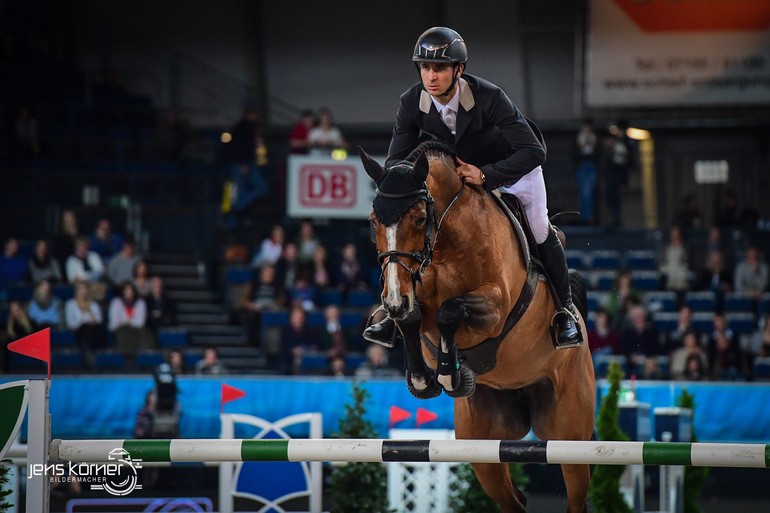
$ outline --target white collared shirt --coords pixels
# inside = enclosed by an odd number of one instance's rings
[[[458,87],[457,87],[453,96],[446,105],[441,104],[437,99],[431,96],[431,99],[439,114],[443,122],[444,119],[444,109],[451,108],[455,113],[455,120],[460,106],[460,87],[458,82]],[[456,132],[456,126],[453,130],[450,126],[450,130],[454,135]]]

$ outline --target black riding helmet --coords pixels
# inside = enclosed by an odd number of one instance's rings
[[[442,62],[454,64],[466,63],[468,57],[465,43],[462,37],[455,31],[446,27],[432,27],[421,34],[418,39],[414,49],[412,61],[417,62]]]
[[[415,46],[412,59],[419,71],[422,62],[444,63],[451,64],[454,69],[454,76],[451,86],[441,96],[446,96],[452,91],[459,77],[459,69],[461,64],[465,65],[468,58],[466,45],[462,37],[455,31],[446,27],[432,27],[420,35]]]

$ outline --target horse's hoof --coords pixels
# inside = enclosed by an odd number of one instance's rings
[[[453,391],[445,390],[450,397],[457,398],[469,397],[475,392],[476,384],[475,375],[473,371],[464,366],[460,366],[459,371],[460,378],[458,386]]]
[[[423,400],[431,399],[437,397],[442,393],[442,389],[436,382],[432,376],[426,379],[426,387],[422,389],[418,389],[413,385],[409,371],[407,369],[406,374],[406,381],[408,390],[415,398]]]

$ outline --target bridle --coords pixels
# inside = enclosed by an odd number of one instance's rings
[[[396,263],[409,272],[413,288],[422,283],[422,278],[428,266],[432,263],[434,248],[438,240],[443,222],[447,214],[452,207],[462,194],[466,183],[462,179],[461,186],[441,216],[437,219],[433,198],[424,181],[422,188],[411,192],[400,194],[385,193],[376,188],[375,192],[377,196],[388,199],[402,199],[412,197],[417,197],[417,201],[423,197],[426,202],[427,223],[422,251],[407,252],[395,250],[382,252],[378,252],[377,257],[382,270],[380,281],[382,286],[384,282],[384,272],[387,266],[392,263]],[[419,267],[415,271],[400,258],[410,258],[419,263]]]

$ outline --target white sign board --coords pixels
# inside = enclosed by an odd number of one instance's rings
[[[311,218],[334,218],[367,219],[371,213],[375,184],[366,173],[358,156],[343,160],[321,157],[292,155],[288,158],[287,173],[287,212],[290,217]],[[376,159],[382,163],[384,159]]]
[[[588,107],[613,107],[658,106],[662,107],[770,104],[770,0],[590,0],[590,7],[586,51],[585,100]]]

